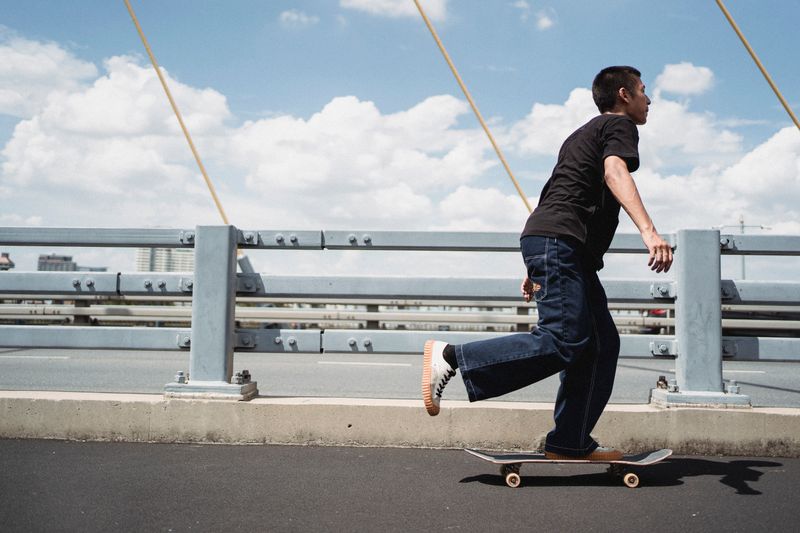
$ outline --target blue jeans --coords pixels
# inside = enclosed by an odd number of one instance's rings
[[[522,333],[455,346],[458,364],[470,401],[478,401],[502,395],[532,384],[559,372],[561,381],[554,409],[555,428],[547,435],[545,450],[565,455],[579,456],[590,453],[598,446],[590,434],[609,400],[613,386],[620,346],[619,335],[608,309],[606,296],[596,272],[583,258],[582,245],[570,239],[535,236],[527,236],[521,239],[521,247],[529,278],[535,285],[534,297],[539,313],[538,326],[529,333]]]

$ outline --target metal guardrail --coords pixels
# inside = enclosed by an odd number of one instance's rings
[[[23,246],[158,247],[195,249],[195,273],[3,272],[0,276],[0,296],[53,297],[78,301],[91,298],[186,299],[192,301],[191,328],[40,326],[0,326],[0,347],[33,347],[190,350],[190,382],[167,387],[167,394],[212,395],[247,397],[255,393],[253,383],[231,383],[233,350],[265,352],[302,352],[417,353],[430,332],[369,330],[237,329],[235,323],[236,297],[284,300],[403,302],[423,305],[435,302],[469,303],[488,302],[519,306],[519,280],[500,278],[305,277],[236,273],[236,249],[398,251],[412,250],[502,252],[519,251],[518,235],[509,233],[314,231],[241,231],[231,226],[200,226],[193,230],[148,229],[0,228],[0,245]],[[676,280],[606,280],[604,284],[610,303],[675,308],[675,335],[622,335],[622,356],[676,357],[676,382],[664,393],[667,403],[743,403],[738,394],[726,394],[721,375],[722,356],[750,360],[800,360],[800,338],[722,337],[721,307],[773,305],[787,307],[800,306],[800,283],[733,280],[720,280],[721,255],[800,255],[800,236],[721,235],[717,230],[683,230],[666,238],[675,246]],[[645,253],[639,235],[619,234],[611,245],[610,253]],[[436,337],[456,343],[494,335],[487,332],[448,332],[437,332]],[[529,324],[533,315],[509,315],[509,323]],[[785,322],[783,328],[795,327],[794,322]]]

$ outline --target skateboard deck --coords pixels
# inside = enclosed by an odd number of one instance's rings
[[[631,467],[647,466],[660,462],[673,454],[671,449],[663,449],[632,455],[624,456],[621,460],[609,461],[599,461],[580,459],[547,459],[544,454],[526,453],[495,453],[483,452],[471,449],[465,449],[465,451],[481,459],[501,466],[501,474],[509,487],[516,488],[522,483],[519,473],[521,465],[525,463],[550,463],[573,464],[609,464],[608,472],[616,477],[621,478],[626,486],[633,488],[637,487],[640,481],[638,475],[630,470]]]

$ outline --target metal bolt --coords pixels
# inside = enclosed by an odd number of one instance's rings
[[[373,241],[372,240],[371,236],[367,234],[363,236],[363,241],[365,244],[369,244]]]
[[[667,345],[662,343],[663,344],[659,344],[658,349],[660,353],[664,354],[668,353],[669,350]]]
[[[85,283],[86,283],[86,286],[91,288],[95,286],[95,281],[92,279],[87,279]]]
[[[249,346],[251,342],[251,340],[249,336],[245,336],[241,338],[241,344],[245,346]]]
[[[186,288],[191,289],[193,286],[193,281],[191,280],[187,280],[185,284]]]
[[[157,284],[158,286],[158,288],[162,289],[166,288],[166,284],[167,285],[165,280],[159,280]]]
[[[671,379],[668,381],[668,385],[667,390],[670,392],[678,392],[678,387],[677,382],[675,379]]]
[[[365,338],[363,341],[363,345],[366,347],[370,347],[372,344],[372,342],[370,338]]]
[[[348,241],[352,244],[356,244],[357,242],[357,238],[354,234],[350,234],[348,237]]]
[[[668,295],[668,288],[664,286],[660,286],[658,289],[659,295],[660,293],[663,297],[664,296]]]
[[[144,281],[144,287],[148,289],[150,289],[152,286],[152,281],[148,279]]]
[[[347,342],[350,347],[355,347],[357,344],[357,342],[355,338],[349,338]]]
[[[80,287],[81,283],[79,279],[73,279],[72,282],[72,286],[76,288]]]
[[[288,344],[291,346],[296,346],[297,344],[297,339],[294,337],[289,337],[288,340]]]
[[[244,234],[245,241],[249,243],[250,243],[254,242],[255,238],[255,234],[251,232],[248,232]]]
[[[291,236],[290,234],[290,242],[294,244],[297,244],[298,242],[298,238],[296,235],[292,234]]]
[[[190,345],[190,337],[186,336],[184,336],[181,341],[182,346],[187,347]]]
[[[274,339],[274,343],[277,345],[279,345],[283,342],[281,337],[277,337]]]
[[[184,372],[185,371],[177,371],[177,372],[174,379],[176,383],[183,384],[185,384],[187,380],[186,376]]]
[[[277,234],[275,237],[275,241],[279,244],[283,244],[285,239],[284,240],[284,236],[281,234]]]

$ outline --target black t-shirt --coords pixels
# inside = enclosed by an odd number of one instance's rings
[[[555,237],[572,237],[584,245],[588,259],[597,271],[603,267],[602,257],[608,249],[617,227],[620,206],[604,182],[604,159],[609,156],[617,156],[625,160],[629,173],[639,168],[638,131],[634,122],[625,115],[604,114],[594,118],[577,130],[566,139],[559,152],[557,163],[550,178],[543,188],[538,205],[528,218],[521,236],[536,235]]]

